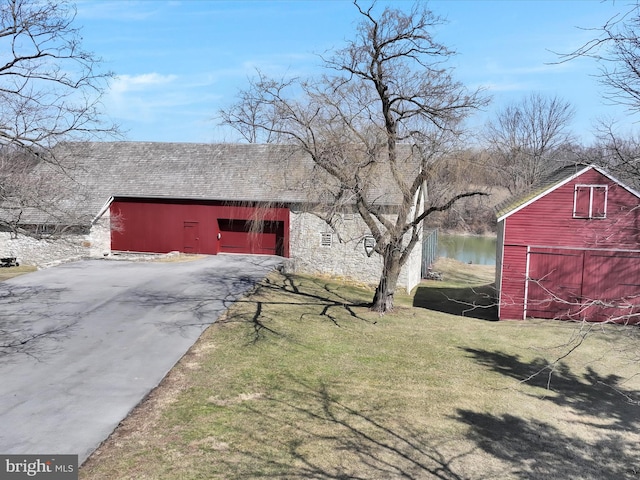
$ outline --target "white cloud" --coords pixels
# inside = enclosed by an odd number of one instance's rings
[[[115,78],[110,87],[111,93],[116,95],[134,91],[142,91],[152,87],[165,86],[174,82],[179,77],[176,75],[163,75],[156,73],[145,73],[147,74],[133,75],[120,75]]]
[[[158,112],[166,108],[187,102],[184,98],[175,98],[181,96],[181,89],[178,75],[164,75],[153,72],[135,75],[126,74],[117,76],[111,83],[109,90],[104,100],[105,107],[112,117],[129,120],[142,121],[150,121],[158,116]]]
[[[181,74],[162,74],[155,72],[140,74],[123,74],[114,79],[107,94],[103,100],[106,113],[118,123],[124,131],[136,131],[132,140],[199,141],[211,137],[215,124],[211,120],[215,113],[221,97],[220,91],[215,86],[215,78],[210,74],[185,75]]]

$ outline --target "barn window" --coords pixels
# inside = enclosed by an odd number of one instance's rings
[[[332,234],[331,232],[327,232],[325,233],[321,233],[321,246],[327,247],[331,247],[332,245]]]
[[[607,196],[608,187],[605,185],[576,185],[574,192],[574,199],[573,218],[606,218]]]

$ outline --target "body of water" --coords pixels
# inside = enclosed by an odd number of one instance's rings
[[[453,235],[448,235],[440,233],[438,236],[438,256],[455,259],[462,262],[485,265],[495,265],[496,257],[496,237]]]

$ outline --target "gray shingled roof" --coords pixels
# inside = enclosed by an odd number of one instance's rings
[[[253,144],[205,144],[138,142],[85,142],[61,144],[56,148],[56,156],[67,168],[68,177],[45,164],[40,165],[47,175],[60,177],[61,182],[66,183],[64,199],[59,206],[60,211],[73,211],[75,216],[84,222],[95,217],[111,197],[150,197],[178,199],[197,199],[233,201],[273,202],[282,204],[321,201],[320,190],[313,188],[321,174],[307,155],[292,146]],[[392,205],[398,203],[394,193],[385,192],[385,175],[377,176],[378,183],[370,192],[380,204]],[[21,217],[24,223],[46,223],[46,214],[29,210]]]
[[[69,143],[60,147],[57,156],[76,165],[73,176],[78,182],[93,186],[103,195],[103,201],[110,196],[166,197],[175,198],[246,201],[297,201],[303,198],[295,189],[294,184],[289,185],[283,171],[297,170],[310,171],[312,165],[309,159],[291,147],[284,146],[249,144],[213,144],[126,142]]]

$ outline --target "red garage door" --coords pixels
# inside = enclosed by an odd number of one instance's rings
[[[607,321],[619,323],[638,323],[640,311],[640,252],[606,251],[587,251],[585,255],[584,279],[582,293],[582,299],[585,306],[588,310],[587,315],[590,319],[597,321]]]
[[[582,274],[584,253],[580,251],[557,249],[532,249],[529,253],[529,271],[527,287],[526,317],[572,319],[581,309]]]
[[[526,317],[567,319],[597,321],[607,321],[619,323],[638,323],[640,311],[640,252],[553,249],[549,248],[531,248],[528,259],[529,271],[527,286]]]
[[[283,249],[284,227],[283,222],[270,221],[266,222],[259,222],[231,219],[218,219],[218,226],[220,233],[219,251],[225,253],[248,253],[253,254],[284,255]]]

